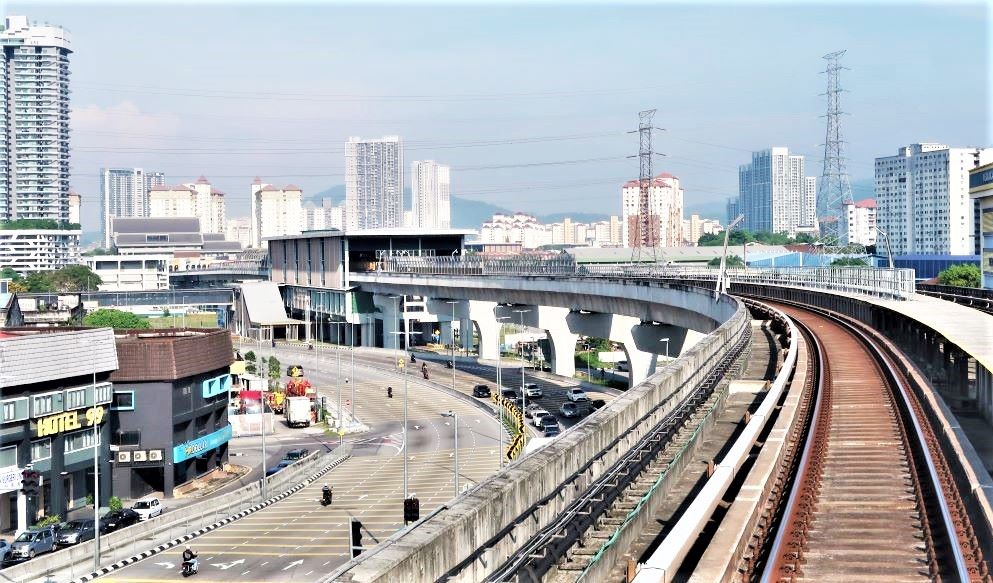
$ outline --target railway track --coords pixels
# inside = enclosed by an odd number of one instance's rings
[[[768,301],[796,321],[816,353],[817,376],[807,439],[796,442],[799,456],[794,476],[779,476],[779,482],[793,484],[772,514],[780,517],[774,536],[758,536],[755,567],[745,578],[764,581],[990,581],[988,572],[940,447],[909,384],[882,345],[846,320],[820,310],[814,311]]]

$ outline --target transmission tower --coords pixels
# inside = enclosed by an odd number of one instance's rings
[[[852,199],[852,191],[843,153],[843,141],[840,122],[842,114],[840,99],[842,91],[839,75],[841,70],[847,69],[840,64],[840,60],[847,51],[841,50],[823,56],[828,63],[824,72],[827,76],[827,113],[826,136],[824,144],[823,169],[817,195],[816,206],[818,219],[830,216],[837,217],[833,233],[825,233],[822,228],[821,237],[834,238],[837,242],[841,237],[842,203]]]
[[[649,195],[653,176],[653,122],[656,108],[639,112],[639,127],[637,131],[639,135],[639,199],[637,223],[637,233],[630,239],[634,248],[632,262],[638,262],[642,260],[642,248],[651,248],[653,262],[657,262],[657,243],[654,229],[653,229]]]

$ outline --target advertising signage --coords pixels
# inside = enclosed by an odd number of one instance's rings
[[[232,428],[230,424],[212,433],[176,446],[174,447],[173,458],[174,463],[185,461],[189,459],[197,457],[202,454],[218,447],[229,441],[232,436]]]

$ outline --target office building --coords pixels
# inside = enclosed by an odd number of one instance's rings
[[[739,167],[739,193],[736,210],[729,206],[729,211],[735,210],[745,215],[741,229],[757,232],[783,233],[792,237],[802,231],[811,231],[815,229],[816,208],[816,178],[805,176],[805,161],[803,155],[791,155],[786,147],[775,147],[753,153],[751,163]]]
[[[149,195],[152,188],[165,186],[165,177],[163,172],[147,172],[140,168],[102,168],[101,173],[101,209],[103,244],[104,248],[109,248],[111,235],[111,220],[116,217],[150,217],[150,204]]]
[[[65,517],[67,511],[85,506],[88,497],[94,494],[94,446],[99,448],[100,494],[96,497],[101,505],[106,505],[110,496],[109,406],[113,397],[108,375],[118,367],[113,331],[109,329],[15,328],[0,332],[0,362],[4,362],[2,404],[3,441],[0,445],[0,530],[24,530],[43,516],[58,515]],[[28,498],[21,491],[21,472],[29,466],[41,474],[40,496]]]
[[[987,163],[970,171],[969,182],[969,189],[970,197],[976,201],[980,218],[978,240],[980,249],[982,280],[982,287],[993,290],[993,163]]]
[[[918,143],[899,148],[897,156],[882,157],[875,160],[875,194],[878,228],[885,232],[894,255],[916,254],[973,255],[975,250],[974,204],[969,195],[969,173],[973,168],[993,161],[993,149],[956,148],[934,143]]]
[[[402,142],[398,136],[387,136],[381,139],[366,140],[356,137],[349,137],[346,143],[345,169],[346,179],[346,223],[349,230],[402,227],[403,217],[403,159]]]
[[[876,222],[876,203],[874,198],[857,202],[851,201],[845,201],[842,206],[842,221],[841,226],[843,235],[840,239],[842,243],[850,245],[855,244],[867,246],[876,244],[877,239]]]
[[[169,290],[169,270],[172,254],[162,254],[122,255],[98,255],[82,257],[82,261],[101,281],[97,290],[119,292],[126,291]]]
[[[413,218],[411,226],[419,228],[451,228],[450,179],[450,167],[428,159],[428,161],[414,161],[411,166],[411,185]]]
[[[81,196],[74,191],[70,191],[68,196],[69,208],[69,224],[80,224],[81,220],[80,211],[81,213]]]
[[[155,492],[162,492],[166,498],[172,497],[176,487],[221,467],[228,459],[228,445],[232,432],[227,416],[231,383],[230,366],[233,361],[233,349],[229,331],[223,330],[135,330],[116,332],[116,345],[120,368],[109,376],[113,385],[112,432],[115,449],[112,482],[114,495],[124,498],[137,498]]]
[[[252,204],[252,247],[261,248],[265,245],[264,238],[299,234],[305,225],[305,219],[302,206],[303,191],[294,185],[279,188],[267,183],[256,177],[250,187]]]
[[[678,246],[682,244],[683,208],[683,190],[680,186],[678,178],[669,173],[661,173],[651,181],[648,193],[649,225],[653,233],[647,238],[657,246]],[[631,247],[641,245],[640,226],[640,180],[631,180],[622,186],[622,213],[624,233],[624,246]]]

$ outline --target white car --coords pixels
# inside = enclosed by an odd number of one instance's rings
[[[529,383],[524,385],[524,392],[528,398],[539,398],[543,396],[542,390],[537,384],[533,383]]]
[[[142,521],[161,515],[163,509],[160,501],[156,498],[152,497],[139,500],[131,507],[140,517]]]
[[[588,401],[589,399],[585,392],[581,389],[577,387],[567,389],[567,397],[570,401],[575,402],[586,400]]]
[[[542,418],[551,415],[547,410],[541,409],[537,409],[532,415],[532,424],[537,428],[542,428]]]

